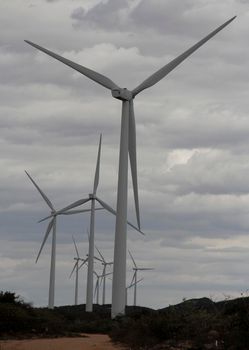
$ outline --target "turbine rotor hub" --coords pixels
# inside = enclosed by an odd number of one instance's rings
[[[96,198],[95,194],[89,194],[89,199],[96,199]]]
[[[129,101],[133,99],[133,97],[132,92],[125,88],[121,88],[123,89],[113,89],[112,92],[112,96],[117,99],[124,101]]]

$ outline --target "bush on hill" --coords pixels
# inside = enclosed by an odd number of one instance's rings
[[[157,349],[173,349],[173,343],[179,349],[205,349],[205,343],[209,349],[217,349],[242,350],[249,349],[249,298],[242,298],[218,303],[214,303],[206,298],[189,300],[175,306],[171,306],[167,308],[146,314],[136,315],[129,314],[129,316],[117,318],[114,323],[110,334],[113,340],[124,343],[135,349],[153,349],[153,345]],[[179,344],[186,344],[181,348]]]

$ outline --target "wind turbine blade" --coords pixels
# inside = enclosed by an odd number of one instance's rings
[[[105,76],[90,69],[78,64],[63,57],[32,42],[27,40],[24,40],[25,42],[39,50],[56,59],[68,66],[72,68],[90,79],[103,86],[111,90],[116,89],[120,89],[114,82]]]
[[[154,268],[137,268],[137,270],[142,271],[150,270],[154,270]]]
[[[54,215],[50,215],[38,221],[38,223],[40,223],[47,220],[48,219],[52,218]]]
[[[94,255],[94,259],[95,259],[101,262],[102,264],[103,262],[103,260],[95,256]]]
[[[70,215],[82,213],[89,212],[91,211],[91,209],[87,209],[83,210],[83,209],[81,210],[72,210],[64,212],[61,212],[61,210],[58,212],[56,212],[56,215]],[[50,215],[38,221],[38,223],[42,222],[54,216],[52,215]],[[105,209],[103,208],[95,208],[96,211]]]
[[[145,235],[144,232],[143,232],[138,228],[130,222],[128,221],[127,220],[127,224],[134,229],[140,233],[140,234]]]
[[[91,199],[87,198],[85,199],[81,199],[71,204],[66,207],[63,208],[57,211],[56,214],[62,214],[64,212],[79,206],[85,203]]]
[[[99,287],[101,287],[104,277],[103,274],[101,277],[100,275],[100,280]]]
[[[105,277],[113,274],[113,272],[109,272],[109,273],[102,274],[100,277],[104,278]]]
[[[51,202],[45,194],[36,183],[25,169],[25,172],[31,181],[34,185],[41,195],[42,197],[50,208],[52,210],[54,210],[54,208]]]
[[[99,182],[99,177],[100,163],[101,147],[102,138],[102,134],[100,134],[99,144],[97,160],[96,168],[95,173],[94,184],[93,189],[93,193],[95,196]]]
[[[143,278],[140,279],[136,282],[133,283],[128,286],[128,288],[130,288],[141,282],[141,281],[145,279]]]
[[[96,198],[96,199],[105,209],[111,213],[116,216],[116,211],[112,208],[106,203],[97,197]],[[145,234],[138,228],[128,221],[127,220],[127,224],[136,230],[143,235]]]
[[[53,218],[49,223],[47,229],[42,243],[36,259],[36,264],[38,260],[44,245],[53,226],[54,222],[55,219]]]
[[[108,211],[114,215],[116,215],[116,211],[112,208],[106,203],[97,197],[96,198],[96,199],[103,207],[104,208]]]
[[[136,213],[138,228],[140,229],[140,222],[139,203],[138,194],[137,173],[137,167],[136,146],[136,128],[134,110],[133,100],[130,101],[129,122],[129,154],[131,170],[132,179],[133,183],[133,187],[135,204]]]
[[[97,250],[99,255],[104,263],[106,263],[106,262],[103,256],[97,247],[98,246],[95,246],[96,250]]]
[[[79,259],[79,254],[75,240],[73,236],[72,237],[74,244],[77,256]]]
[[[142,278],[138,280],[137,283],[137,284],[141,282],[141,281],[145,279],[143,278]]]
[[[71,273],[69,277],[70,279],[72,275],[75,270],[77,265],[77,261],[76,261],[73,268]]]
[[[89,258],[86,258],[79,267],[78,269],[80,269],[83,265],[87,263],[88,259]]]
[[[128,251],[130,256],[132,260],[135,267],[136,269],[137,267],[137,266],[135,262],[135,260],[132,255],[129,249]]]
[[[112,271],[111,273],[101,274],[103,275],[99,276],[100,280],[99,286],[100,288],[105,277],[113,274]]]
[[[112,273],[114,272],[109,272],[111,273],[107,273],[100,276],[98,277],[104,277],[110,275],[114,274]]]
[[[131,281],[130,285],[132,285],[135,279],[136,270],[133,275],[133,277]]]
[[[94,297],[95,298],[97,291],[99,282],[99,278],[97,276],[96,285],[95,283]]]
[[[70,215],[82,213],[89,212],[92,210],[90,209],[87,209],[83,210],[72,210],[65,212],[61,213],[61,215]],[[103,210],[103,208],[95,208],[95,210]]]
[[[235,16],[234,16],[209,34],[190,48],[176,58],[166,65],[153,74],[138,86],[132,91],[133,97],[134,97],[143,90],[152,86],[158,82],[168,74],[189,56],[204,44],[230,23],[237,17]]]

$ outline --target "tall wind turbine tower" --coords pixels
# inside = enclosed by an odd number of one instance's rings
[[[125,314],[126,274],[126,241],[127,227],[126,223],[127,219],[127,196],[128,174],[128,153],[129,153],[134,192],[135,204],[138,226],[140,229],[140,221],[138,195],[137,176],[136,145],[136,139],[135,120],[133,102],[134,98],[142,91],[154,85],[167,75],[183,61],[215,35],[235,19],[236,16],[227,21],[189,49],[157,71],[149,77],[134,89],[130,90],[120,87],[107,77],[90,69],[69,60],[32,42],[25,40],[30,45],[69,66],[80,73],[111,91],[113,97],[122,101],[121,129],[119,163],[117,201],[117,210],[115,236],[114,251],[114,266],[112,296],[112,316],[113,318],[121,314]]]

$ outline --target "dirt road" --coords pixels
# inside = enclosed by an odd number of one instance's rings
[[[14,340],[0,341],[0,350],[72,350],[120,350],[125,350],[124,347],[112,344],[109,337],[107,335],[97,334],[85,334],[86,337],[78,338],[66,338],[46,339]]]

